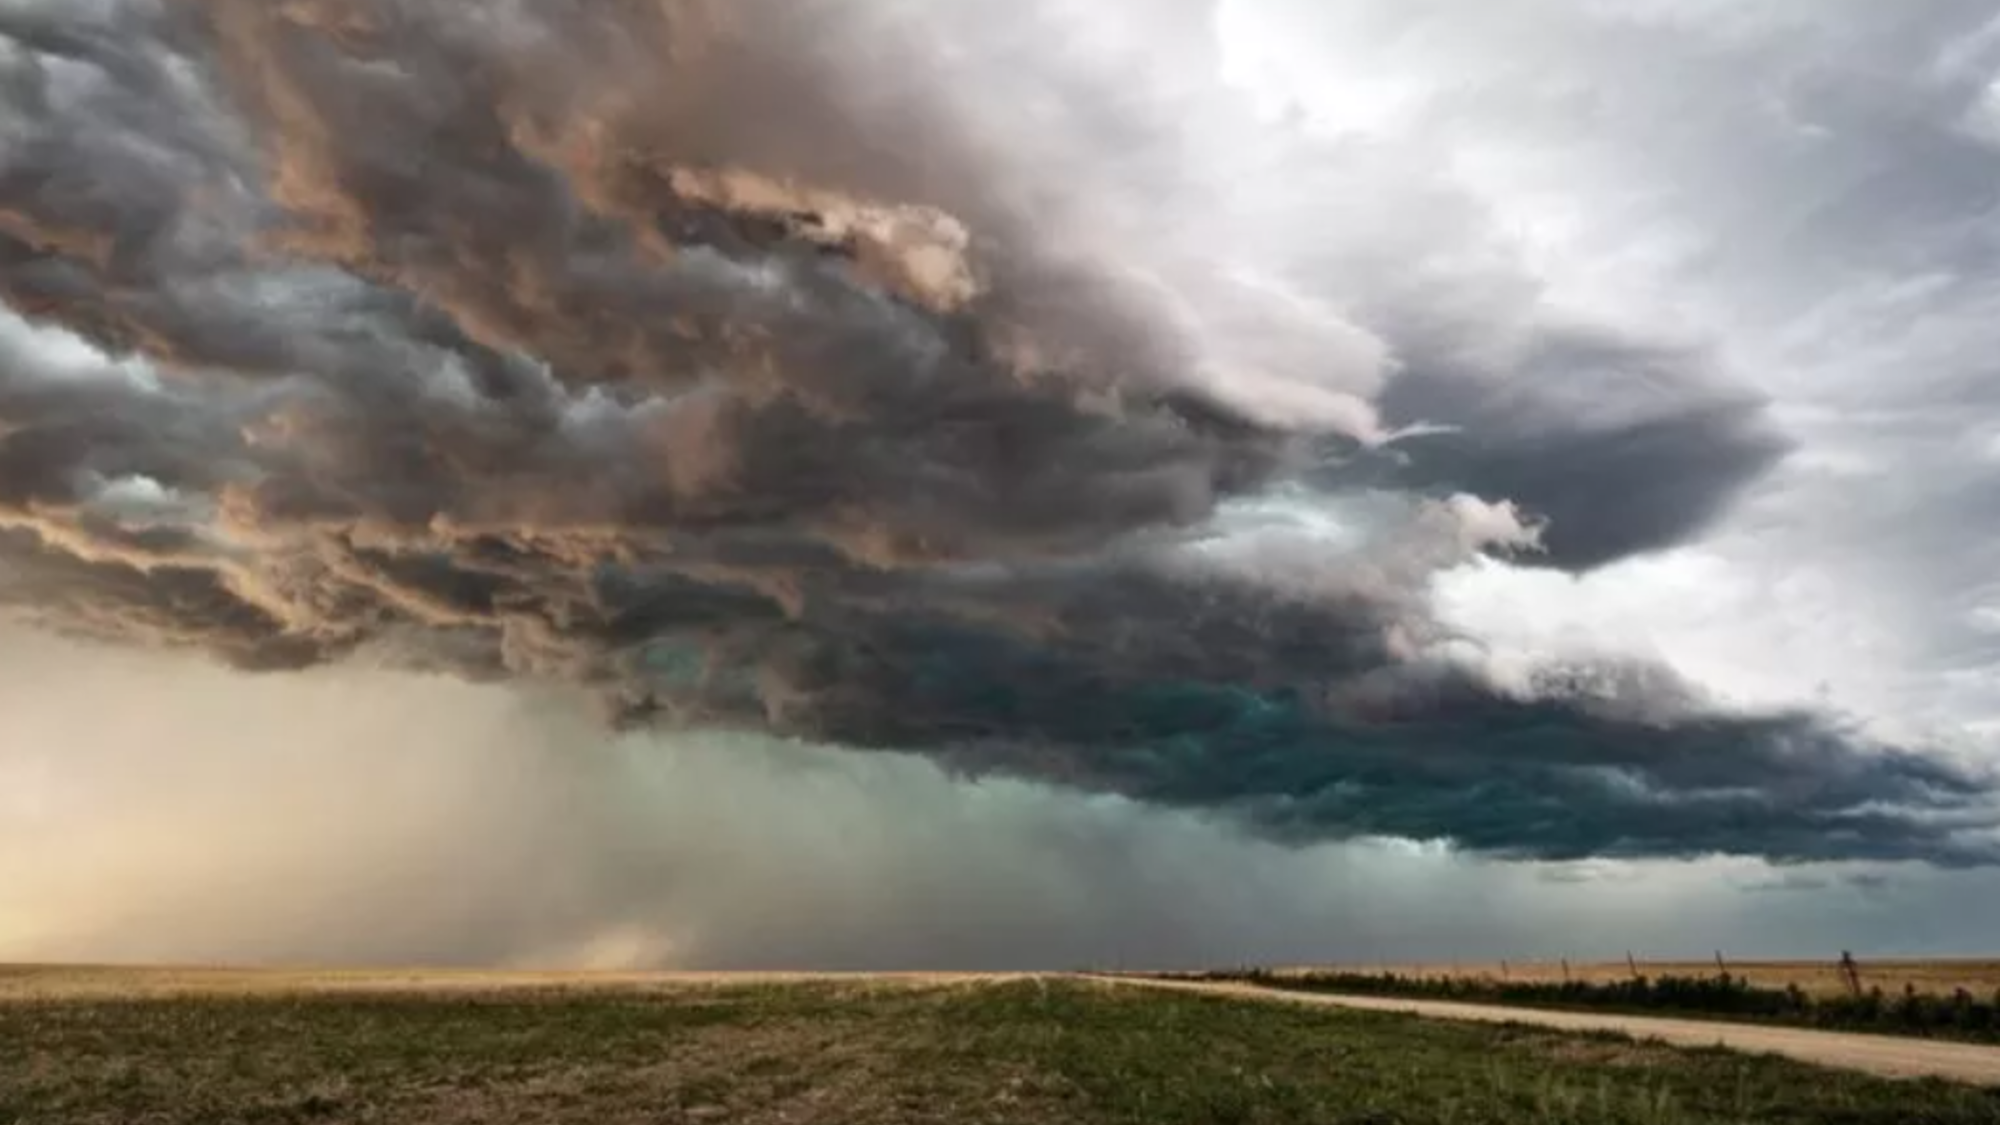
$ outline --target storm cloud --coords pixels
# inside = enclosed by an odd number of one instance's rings
[[[1149,63],[1118,49],[1135,19],[1036,3],[1001,36],[986,5],[516,2],[510,4],[114,0],[0,10],[0,431],[0,594],[13,614],[72,637],[204,653],[264,673],[353,661],[588,694],[617,726],[752,733],[929,758],[943,767],[1197,812],[1286,843],[1405,837],[1510,859],[1747,857],[1982,865],[2000,857],[1993,777],[1973,758],[1876,732],[1826,707],[1732,708],[1658,661],[1605,654],[1513,662],[1436,611],[1442,577],[1485,565],[1590,572],[1692,542],[1783,463],[1794,442],[1729,357],[1655,326],[1554,310],[1528,272],[1474,255],[1492,220],[1443,182],[1410,206],[1409,156],[1261,119],[1242,92],[1201,80],[1213,12],[1189,3],[1154,16],[1174,50]]]

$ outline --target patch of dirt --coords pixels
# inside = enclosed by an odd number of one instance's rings
[[[1563,1036],[1536,1037],[1542,1054],[1559,1061],[1622,1069],[1642,1069],[1658,1064],[1662,1053],[1660,1049],[1639,1043]]]

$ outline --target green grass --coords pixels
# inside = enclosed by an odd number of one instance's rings
[[[419,995],[334,994],[0,1002],[0,1125],[279,1125],[352,1122],[745,1122],[1128,1123],[1132,1125],[1406,1125],[1826,1122],[1844,1125],[2000,1124],[2000,1093],[1934,1082],[1896,1083],[1775,1060],[1518,1029],[1425,1022],[1407,1017],[1287,1006],[1066,981],[925,988],[819,984],[664,991],[555,990]]]

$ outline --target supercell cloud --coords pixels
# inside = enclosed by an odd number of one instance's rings
[[[1974,704],[1910,706],[1899,675],[1979,678],[2000,655],[1977,613],[2000,461],[1952,460],[1936,427],[2000,417],[1991,378],[1947,364],[1909,373],[1902,402],[1870,393],[1896,299],[1933,301],[1911,349],[1961,356],[1991,294],[1985,242],[1947,223],[1991,211],[2000,132],[1987,4],[1777,5],[1757,20],[1662,3],[1616,18],[1579,3],[1492,4],[1493,28],[1435,5],[978,2],[267,0],[0,0],[0,591],[10,616],[76,639],[196,653],[261,674],[353,663],[586,695],[620,729],[749,733],[930,760],[950,771],[1188,811],[1281,844],[1407,838],[1501,859],[1912,861],[1962,868],[2000,860],[2000,807]],[[1603,644],[1636,600],[1651,623],[1676,609],[1615,586],[1706,549],[1741,561],[1775,605],[1826,573],[1834,609],[1911,623],[1853,692],[1740,693],[1658,638]],[[1692,100],[1683,124],[1643,145],[1657,192],[1604,183],[1671,96]],[[1282,27],[1346,51],[1355,85],[1316,92]],[[1548,208],[1574,194],[1627,224],[1622,244]],[[1541,52],[1573,85],[1532,83],[1489,56]],[[1697,82],[1615,70],[1640,41]],[[1395,74],[1462,73],[1461,91],[1398,95]],[[1853,309],[1811,304],[1804,276],[1849,286]],[[1738,160],[1716,142],[1739,125],[1769,142]],[[1561,160],[1526,160],[1550,136],[1574,143]],[[1604,603],[1586,644],[1565,618]],[[1705,584],[1684,606],[1694,616],[1727,592]],[[1652,278],[1643,295],[1589,273]]]

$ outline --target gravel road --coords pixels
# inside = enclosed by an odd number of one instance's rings
[[[1668,1018],[1542,1010],[1428,1000],[1300,993],[1243,984],[1156,980],[1132,977],[1099,977],[1130,986],[1173,989],[1272,1002],[1315,1004],[1374,1011],[1410,1013],[1432,1018],[1531,1025],[1569,1031],[1608,1031],[1690,1047],[1721,1046],[1744,1052],[1777,1054],[1810,1063],[1900,1078],[1934,1077],[1986,1086],[2000,1086],[2000,1047],[1908,1038]]]

